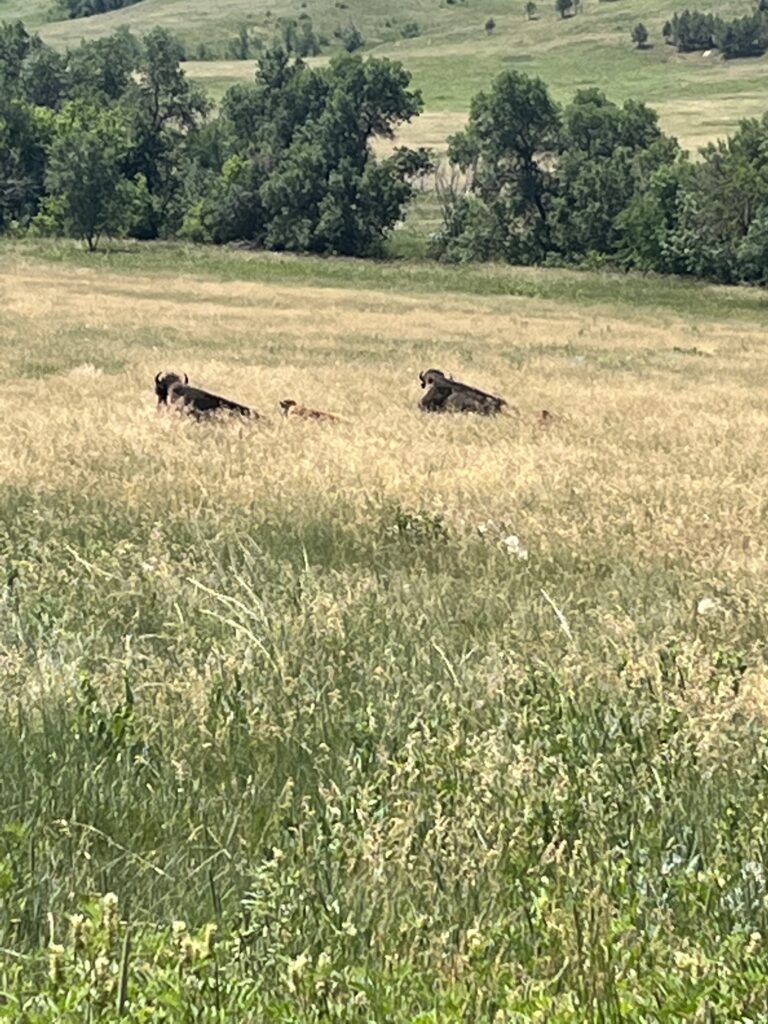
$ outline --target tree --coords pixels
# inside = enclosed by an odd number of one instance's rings
[[[141,177],[146,185],[144,209],[139,221],[133,226],[132,233],[141,238],[153,238],[170,234],[180,226],[183,216],[180,202],[183,192],[189,144],[202,123],[209,109],[207,98],[198,87],[190,83],[180,65],[182,50],[177,40],[166,30],[158,28],[147,33],[127,100],[133,116],[133,145],[127,157],[127,176],[137,180]]]
[[[526,7],[526,12],[527,20],[531,20],[535,18],[537,14],[537,6],[534,0],[527,0]]]
[[[632,40],[638,49],[644,49],[646,46],[648,38],[648,31],[642,23],[638,23],[633,29],[631,35]]]
[[[454,192],[444,203],[444,225],[430,247],[431,255],[446,259],[501,258],[520,263],[537,263],[555,257],[560,263],[597,256],[615,261],[626,258],[624,240],[628,222],[620,220],[658,170],[675,162],[679,152],[676,142],[662,135],[656,114],[642,103],[629,100],[620,108],[595,89],[581,90],[562,114],[553,103],[541,81],[509,71],[497,79],[490,94],[481,93],[472,101],[468,129],[449,140],[449,158],[466,174],[469,185],[464,194]],[[630,226],[636,231],[640,216],[638,205]]]
[[[18,20],[14,22],[0,22],[0,96],[10,97],[18,94],[18,85],[24,64],[33,46],[33,38],[27,32],[22,22]]]
[[[542,81],[515,71],[506,71],[495,80],[489,93],[481,92],[472,101],[467,129],[449,140],[449,158],[472,177],[472,190],[488,208],[487,222],[492,224],[498,249],[509,259],[529,263],[539,260],[549,247],[548,219],[554,194],[550,160],[556,149],[561,116]],[[475,216],[475,223],[484,220]]]
[[[485,24],[485,30],[488,35],[492,35],[496,27],[495,21],[493,17],[489,17]]]
[[[68,53],[67,58],[71,97],[84,98],[95,104],[102,104],[122,97],[132,85],[140,59],[141,43],[127,28],[121,28],[111,36],[84,43]]]
[[[365,39],[362,33],[353,22],[348,25],[336,30],[335,34],[341,42],[343,47],[349,54],[365,47]]]
[[[669,39],[677,48],[679,52],[693,52],[699,50],[705,50],[714,47],[714,34],[716,26],[716,20],[713,14],[705,14],[701,12],[685,10],[680,15],[674,14],[669,25]],[[666,34],[666,24],[663,30]]]
[[[377,161],[371,149],[372,138],[393,138],[397,125],[419,114],[422,98],[410,89],[410,75],[396,62],[347,56],[336,58],[327,69],[309,69],[300,61],[293,61],[279,44],[264,53],[255,87],[233,87],[224,98],[223,115],[235,149],[208,200],[202,204],[199,220],[213,241],[225,241],[240,237],[274,249],[362,255],[377,252],[386,233],[399,218],[412,193],[411,180],[430,165],[426,152],[398,149],[389,159]]]
[[[59,0],[60,5],[71,19],[91,16],[95,14],[104,13],[137,3],[140,0]]]
[[[35,107],[21,101],[4,102],[0,96],[0,232],[7,230],[14,224],[26,228],[38,212],[40,203],[45,194],[45,180],[47,153],[53,131],[53,113],[45,108]]]
[[[573,7],[573,0],[556,0],[556,9],[560,15],[561,18],[566,18]]]
[[[227,47],[228,55],[234,60],[239,60],[244,61],[248,60],[251,54],[251,43],[249,30],[247,25],[241,25],[236,36],[231,39]]]
[[[768,15],[759,10],[750,15],[727,22],[717,18],[713,39],[725,58],[761,56],[768,48]]]
[[[557,250],[569,258],[581,258],[588,254],[614,255],[621,249],[622,235],[616,221],[647,179],[657,168],[675,160],[678,150],[675,142],[664,137],[658,125],[657,115],[642,103],[628,100],[622,108],[610,101],[598,89],[578,90],[572,103],[564,110],[557,165],[558,186],[550,223],[553,242]]]
[[[86,240],[89,250],[94,251],[103,234],[116,235],[123,233],[129,223],[135,186],[124,177],[121,170],[129,143],[129,120],[124,109],[117,107],[99,109],[80,102],[68,105],[57,118],[55,138],[50,150],[46,181],[50,194],[46,206],[68,234]]]
[[[53,109],[61,103],[64,90],[64,71],[62,59],[40,41],[37,36],[28,34],[21,22],[0,24],[0,231],[8,230],[11,226],[26,227],[36,215],[45,193],[45,175],[47,151],[52,135]]]

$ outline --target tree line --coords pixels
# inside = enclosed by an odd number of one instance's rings
[[[166,30],[155,29],[139,41],[126,30],[59,54],[16,23],[0,26],[0,232],[70,235],[95,247],[101,235],[147,239],[179,237],[209,243],[243,242],[267,249],[363,256],[381,255],[388,235],[405,214],[418,177],[435,169],[427,150],[398,147],[386,159],[374,156],[372,141],[392,137],[398,126],[419,114],[423,101],[399,62],[342,54],[324,68],[310,69],[281,39],[262,50],[254,83],[230,87],[215,115],[206,96],[183,73],[180,44]],[[768,116],[742,121],[731,138],[705,147],[695,160],[660,129],[655,111],[632,99],[619,106],[594,89],[580,90],[566,107],[555,104],[542,80],[509,70],[473,99],[467,128],[449,140],[450,182],[445,172],[435,175],[444,220],[429,242],[428,256],[445,261],[503,260],[521,264],[602,265],[703,277],[722,282],[768,282]]]
[[[60,7],[69,18],[73,19],[105,13],[138,3],[141,0],[59,0]]]
[[[768,12],[763,6],[768,0],[760,0],[761,6],[751,13],[741,17],[727,20],[713,14],[686,10],[679,14],[675,13],[665,24],[661,33],[667,43],[676,47],[679,52],[692,52],[718,48],[726,58],[761,56],[768,48]]]
[[[430,166],[427,153],[398,147],[388,159],[377,160],[370,145],[374,137],[392,138],[397,126],[420,113],[422,97],[410,87],[410,75],[396,62],[340,55],[327,68],[310,69],[280,40],[262,53],[254,84],[231,87],[216,118],[204,93],[187,79],[181,66],[182,49],[171,33],[157,28],[138,41],[127,29],[59,55],[17,22],[0,26],[0,231],[67,234],[85,239],[92,249],[102,234],[150,239],[178,236],[212,242],[243,240],[269,248],[360,255],[379,253],[386,233],[401,216],[412,193],[412,179]]]
[[[541,80],[508,70],[472,101],[468,127],[449,140],[449,159],[464,177],[440,188],[445,222],[430,242],[429,255],[442,260],[504,260],[521,264],[589,264],[703,277],[722,282],[768,282],[768,117],[744,120],[729,139],[707,145],[695,160],[660,130],[656,113],[633,99],[618,107],[596,89],[581,89],[564,109],[555,104]]]

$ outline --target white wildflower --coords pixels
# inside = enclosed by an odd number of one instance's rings
[[[503,539],[502,544],[511,555],[521,560],[528,560],[528,549],[516,534],[511,534]]]

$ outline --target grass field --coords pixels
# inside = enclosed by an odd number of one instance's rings
[[[0,18],[23,17],[49,42],[60,47],[104,35],[125,24],[140,32],[161,25],[177,32],[187,43],[192,56],[198,43],[223,47],[244,22],[268,40],[274,34],[278,17],[310,14],[317,29],[337,47],[332,35],[337,27],[353,22],[366,34],[367,52],[397,58],[408,67],[425,98],[427,115],[407,130],[404,141],[444,148],[446,136],[463,125],[472,97],[506,67],[543,77],[557,100],[567,103],[579,87],[598,86],[613,100],[642,99],[660,111],[663,127],[692,149],[730,133],[741,118],[764,113],[768,70],[768,58],[724,62],[716,56],[682,55],[662,43],[661,28],[674,11],[686,6],[667,0],[622,0],[614,3],[585,0],[581,15],[563,20],[556,15],[553,3],[539,3],[539,17],[529,22],[524,16],[524,0],[468,0],[464,4],[448,5],[422,0],[401,0],[384,8],[373,0],[352,0],[342,5],[323,0],[306,0],[278,8],[269,0],[222,0],[214,5],[198,0],[147,0],[116,12],[84,19],[48,22],[53,6],[46,0],[0,0]],[[187,71],[218,99],[233,82],[251,80],[255,71],[253,62],[220,61],[206,62],[189,61]],[[747,13],[753,6],[745,0],[729,0],[724,4],[703,0],[695,6],[727,16]],[[651,33],[652,47],[642,53],[633,49],[630,39],[631,28],[642,20]],[[402,39],[403,26],[415,20],[422,34],[415,39]],[[497,25],[491,36],[483,26],[490,15]]]
[[[285,258],[170,246],[132,247],[91,258],[69,243],[3,243],[0,372],[5,394],[0,439],[0,748],[3,753],[0,855],[0,1018],[15,1022],[148,1021],[418,1022],[745,1021],[768,1013],[768,677],[766,673],[768,303],[764,293],[626,276]],[[156,412],[151,378],[166,367],[257,407],[264,421],[198,424]],[[417,372],[430,364],[504,394],[518,411],[494,420],[420,415]],[[283,422],[275,403],[288,396],[341,414],[343,424]],[[536,425],[542,407],[560,417],[549,430]]]

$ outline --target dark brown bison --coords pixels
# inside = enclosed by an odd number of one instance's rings
[[[158,400],[158,406],[166,405],[199,419],[218,411],[226,411],[253,418],[260,418],[255,410],[234,401],[190,385],[186,373],[183,378],[173,372],[163,375],[157,374],[155,378],[155,390]]]
[[[504,399],[448,377],[439,370],[430,369],[420,373],[421,387],[427,390],[419,403],[421,409],[428,412],[473,412],[485,415],[499,413],[507,403]]]

